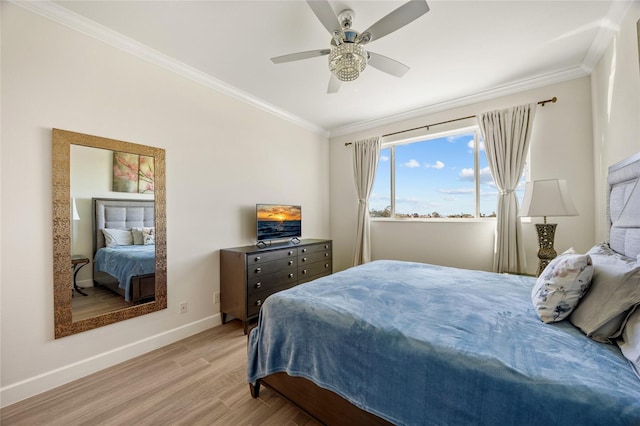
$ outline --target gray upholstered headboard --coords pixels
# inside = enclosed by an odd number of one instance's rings
[[[608,195],[607,212],[610,228],[609,242],[612,249],[629,257],[637,257],[640,253],[640,153],[609,167],[608,182],[609,191]]]
[[[92,200],[93,217],[94,253],[100,248],[105,247],[105,241],[102,229],[107,228],[130,229],[134,227],[153,227],[155,224],[154,200],[134,200],[94,198]]]

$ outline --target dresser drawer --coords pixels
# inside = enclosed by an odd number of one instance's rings
[[[289,268],[286,270],[280,271],[270,274],[259,276],[254,276],[247,281],[247,293],[249,294],[266,291],[272,291],[280,287],[296,282],[297,278],[297,268]]]
[[[313,252],[306,254],[298,256],[298,266],[304,266],[308,264],[319,262],[328,261],[331,259],[331,251],[322,251],[320,252]]]
[[[331,243],[324,243],[320,244],[316,244],[298,248],[298,254],[299,256],[317,252],[328,251],[332,250],[331,249]]]
[[[260,263],[247,266],[247,275],[248,279],[264,275],[267,275],[275,272],[292,269],[295,271],[297,264],[297,257],[292,257],[290,258],[284,258],[276,260],[269,262]]]
[[[328,260],[324,262],[318,262],[304,265],[300,264],[298,268],[298,280],[304,280],[308,277],[315,277],[321,275],[329,275],[332,271],[332,264],[331,260]]]
[[[247,296],[247,316],[252,317],[258,315],[260,309],[266,298],[277,292],[293,287],[298,283],[294,282],[283,286],[276,289],[265,291],[256,292]]]
[[[290,248],[288,249],[271,251],[248,254],[247,257],[247,265],[250,266],[255,264],[259,264],[273,261],[285,258],[296,257],[298,253],[298,248]]]

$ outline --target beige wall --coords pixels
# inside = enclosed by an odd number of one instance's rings
[[[383,126],[372,130],[331,139],[331,228],[338,260],[334,264],[334,270],[341,270],[351,265],[357,203],[353,181],[351,148],[343,146],[345,142],[379,134],[383,134],[471,115],[490,110],[557,97],[559,102],[537,108],[531,143],[531,179],[563,178],[567,180],[580,216],[552,219],[558,226],[554,247],[560,252],[572,246],[579,251],[585,251],[594,244],[594,224],[592,183],[594,178],[593,162],[590,85],[588,77],[578,79],[414,119]],[[463,223],[406,221],[373,221],[371,229],[373,259],[402,259],[474,269],[492,270],[494,222],[476,221]],[[537,266],[537,239],[534,225],[539,219],[523,223],[528,272],[535,273]]]
[[[1,2],[2,23],[1,176],[1,398],[3,406],[220,323],[219,306],[213,304],[213,295],[219,288],[219,248],[255,243],[255,204],[259,202],[294,203],[303,205],[303,237],[329,238],[329,159],[327,138],[180,76],[9,3]],[[168,269],[168,309],[159,312],[54,341],[52,280],[51,131],[53,127],[164,148],[166,152]],[[188,314],[179,314],[179,302],[188,302]]]
[[[635,153],[640,152],[640,81],[639,48],[637,23],[640,18],[640,2],[634,2],[622,23],[620,30],[592,73],[594,137],[595,177],[594,186],[596,201],[595,207],[596,219],[596,236],[599,241],[606,241],[608,237],[608,225],[606,217],[606,178],[608,167]]]

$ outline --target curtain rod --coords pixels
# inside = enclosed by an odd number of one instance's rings
[[[400,131],[395,132],[383,135],[382,137],[386,137],[407,132],[408,132],[425,128],[428,130],[430,127],[454,122],[468,119],[477,117],[475,115],[470,115],[472,116],[463,117],[431,124],[417,127]],[[554,103],[557,101],[557,97],[552,97],[554,98],[543,100],[536,103],[543,106],[547,103]],[[345,145],[346,146],[352,145],[352,142],[346,142]]]

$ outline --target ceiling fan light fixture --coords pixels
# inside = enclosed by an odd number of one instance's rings
[[[345,43],[331,47],[331,51],[329,55],[329,69],[340,81],[352,81],[358,78],[360,74],[365,68],[367,64],[368,56],[367,52],[360,44],[354,43]]]

